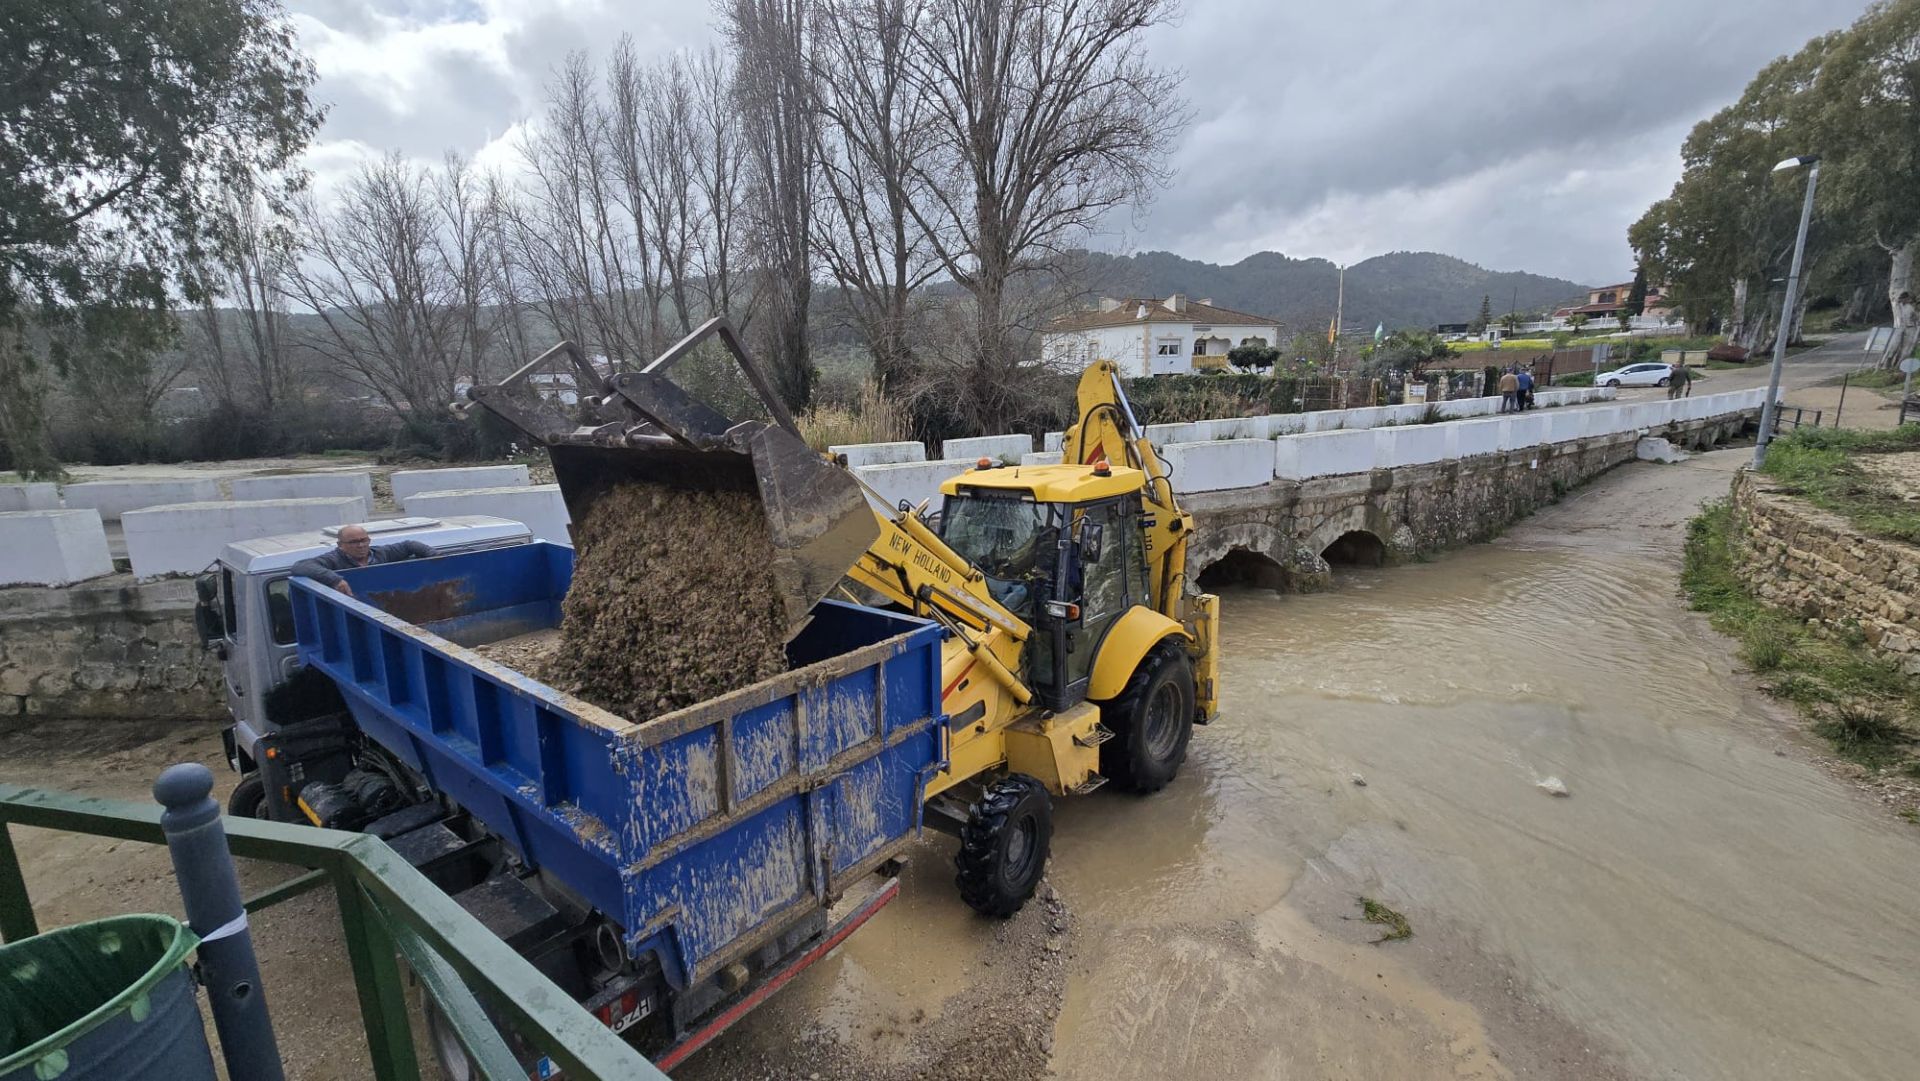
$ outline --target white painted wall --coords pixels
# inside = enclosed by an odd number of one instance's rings
[[[55,483],[22,483],[0,485],[0,512],[8,512],[61,509],[62,505],[58,487]]]
[[[409,513],[415,512],[408,502],[409,497],[422,492],[458,490],[529,485],[530,481],[528,466],[520,464],[399,471],[392,473],[389,478],[395,500]]]
[[[1449,430],[1451,457],[1461,459],[1504,452],[1512,446],[1508,419],[1501,417],[1481,417],[1443,425]]]
[[[361,503],[357,497],[342,496],[239,502],[195,502],[127,511],[121,518],[128,554],[135,578],[148,579],[171,574],[196,573],[212,562],[226,544],[235,541],[313,530],[361,521]]]
[[[828,446],[828,454],[845,457],[845,465],[850,468],[874,464],[889,464],[909,462],[918,462],[926,460],[926,447],[918,441],[892,442]]]
[[[1190,443],[1170,443],[1160,448],[1161,458],[1169,469],[1174,490],[1179,493],[1210,491],[1260,486],[1273,479],[1274,443],[1264,439],[1237,439]]]
[[[112,573],[114,568],[107,545],[102,518],[96,509],[79,509],[0,512],[0,560],[0,586],[27,584],[61,586]]]
[[[1374,468],[1389,469],[1441,461],[1451,457],[1453,440],[1446,424],[1408,425],[1380,429],[1375,432],[1375,453]]]
[[[930,499],[935,510],[940,504],[939,486],[944,481],[974,468],[974,461],[935,461],[866,466],[853,471],[879,496],[883,509],[894,510],[903,499],[915,507]]]
[[[67,509],[96,509],[104,521],[121,519],[125,513],[147,507],[220,500],[222,495],[216,482],[210,479],[155,481],[98,481],[64,485],[62,492]]]
[[[230,496],[237,501],[344,496],[361,499],[363,518],[372,516],[373,498],[370,474],[363,472],[340,472],[336,473],[311,473],[235,478],[229,481]]]
[[[1298,479],[1366,472],[1372,469],[1375,458],[1374,431],[1332,431],[1288,436],[1275,440],[1273,476],[1284,479]]]
[[[408,513],[442,518],[459,515],[485,514],[525,524],[536,540],[565,545],[572,545],[569,529],[570,517],[557,484],[540,485],[489,487],[423,492],[411,496],[406,508]]]
[[[942,445],[941,459],[946,460],[964,460],[972,462],[984,457],[1011,464],[1017,464],[1023,455],[1034,451],[1032,437],[1025,435],[999,435],[945,440]]]

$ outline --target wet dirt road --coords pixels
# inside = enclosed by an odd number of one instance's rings
[[[1490,543],[1426,563],[1343,575],[1335,592],[1302,598],[1243,592],[1225,598],[1225,717],[1196,735],[1187,769],[1169,790],[1144,800],[1105,794],[1060,804],[1051,876],[1073,917],[1058,1022],[1041,1032],[1056,1076],[1072,1078],[1908,1078],[1920,1073],[1920,830],[1887,814],[1820,769],[1796,731],[1732,664],[1729,647],[1675,596],[1681,525],[1702,500],[1719,496],[1747,450],[1730,450],[1677,466],[1630,465]],[[820,1040],[865,1049],[873,1065],[897,1061],[919,1026],[938,1026],[949,993],[1022,970],[1023,956],[951,897],[944,843],[930,844],[901,901],[725,1040],[733,1075],[861,1076],[813,1053]],[[1373,946],[1383,928],[1357,920],[1361,894],[1406,914],[1415,937]],[[1566,799],[1536,787],[1551,776],[1566,784]]]

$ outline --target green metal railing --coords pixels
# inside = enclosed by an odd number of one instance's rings
[[[328,885],[335,891],[375,1076],[380,1081],[417,1081],[420,1073],[399,958],[404,959],[455,1029],[479,1072],[491,1081],[514,1081],[528,1076],[480,1003],[482,997],[502,1014],[518,1036],[574,1079],[645,1081],[666,1076],[375,836],[231,817],[223,821],[233,856],[306,868],[306,872],[245,899],[249,914]],[[163,845],[159,806],[94,798],[0,783],[0,940],[13,941],[39,932],[12,840],[11,826],[18,825]]]

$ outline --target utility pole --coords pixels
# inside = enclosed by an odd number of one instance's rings
[[[1763,466],[1776,422],[1777,402],[1792,314],[1796,303],[1806,241],[1819,173],[1820,159],[1816,156],[1801,156],[1784,160],[1774,167],[1773,172],[1787,171],[1804,166],[1810,166],[1805,195],[1786,286],[1781,319],[1777,331],[1767,394],[1763,407],[1760,429],[1752,463],[1753,468],[1757,470]]]

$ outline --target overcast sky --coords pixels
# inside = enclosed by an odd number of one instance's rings
[[[1097,241],[1098,247],[1166,251],[1226,264],[1263,249],[1350,262],[1392,250],[1434,250],[1502,270],[1529,270],[1599,285],[1631,275],[1625,229],[1679,175],[1679,145],[1692,124],[1734,99],[1761,64],[1859,16],[1865,0],[1336,0],[1189,0],[1179,25],[1155,30],[1148,42],[1156,60],[1186,73],[1185,95],[1196,118],[1175,155],[1179,175],[1137,222]],[[286,0],[321,77],[316,94],[332,111],[309,161],[324,189],[369,156],[393,149],[428,159],[452,149],[486,163],[511,164],[517,128],[537,113],[544,79],[571,50],[601,54],[624,31],[649,55],[703,47],[714,40],[706,0]]]

